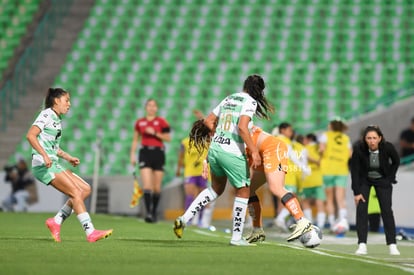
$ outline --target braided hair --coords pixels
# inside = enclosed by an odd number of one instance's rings
[[[60,97],[66,95],[68,92],[61,88],[49,88],[46,96],[44,102],[44,107],[45,109],[50,108],[52,108],[55,102],[55,99]]]
[[[260,118],[264,118],[269,119],[269,111],[271,114],[274,110],[274,107],[268,102],[264,95],[265,84],[263,78],[260,76],[255,74],[247,77],[245,81],[243,86],[243,90],[249,94],[253,99],[255,99],[258,104],[256,112],[256,115]]]
[[[193,123],[193,125],[189,134],[189,147],[190,149],[194,146],[199,154],[201,155],[203,151],[208,149],[210,144],[211,138],[211,130],[204,124],[204,120],[203,119],[199,119]]]

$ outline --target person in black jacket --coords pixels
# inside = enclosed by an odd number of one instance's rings
[[[355,145],[351,159],[350,165],[351,169],[352,185],[356,207],[356,223],[359,247],[355,253],[359,255],[363,255],[367,254],[367,246],[366,246],[368,230],[368,202],[371,185],[375,188],[380,205],[386,238],[386,242],[389,247],[389,251],[391,255],[400,255],[396,245],[396,235],[395,222],[392,207],[392,194],[393,184],[396,183],[396,173],[400,163],[400,160],[397,152],[393,145],[385,140],[382,132],[378,126],[368,126],[364,131],[361,142]]]

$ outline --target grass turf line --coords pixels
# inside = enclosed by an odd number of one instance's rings
[[[147,224],[137,218],[102,215],[92,215],[95,227],[99,229],[114,229],[113,236],[95,243],[88,243],[79,223],[75,217],[70,217],[63,225],[61,235],[62,243],[54,243],[44,223],[49,214],[26,214],[0,213],[0,274],[8,274],[129,274],[133,273],[146,274],[243,274],[296,274],[300,273],[313,274],[349,274],[357,272],[361,274],[403,274],[401,270],[391,267],[377,266],[369,263],[353,261],[348,259],[327,257],[313,253],[304,249],[293,249],[289,247],[273,245],[260,245],[256,247],[231,247],[225,233],[217,232],[218,238],[207,235],[201,235],[190,228],[185,231],[183,239],[178,240],[172,232],[172,222],[162,222],[155,224]],[[282,239],[275,242],[286,243]]]

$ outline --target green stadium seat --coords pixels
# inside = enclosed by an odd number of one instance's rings
[[[37,11],[39,5],[39,1],[0,1],[0,27],[2,31],[0,33],[0,74],[8,67],[9,61],[13,56],[15,48],[19,45],[22,38],[26,33],[28,24],[32,22],[34,13]]]
[[[327,119],[335,115],[353,116],[380,96],[396,90],[412,80],[414,55],[414,28],[408,28],[414,5],[406,1],[333,1],[322,0],[299,4],[284,0],[275,1],[269,0],[260,1],[260,5],[254,5],[248,1],[209,1],[202,3],[191,1],[177,3],[167,0],[154,1],[134,0],[97,0],[75,44],[55,82],[71,88],[73,101],[76,105],[69,120],[81,122],[76,133],[80,141],[69,145],[88,159],[92,158],[90,146],[99,131],[104,135],[103,147],[117,153],[108,153],[108,161],[102,170],[104,174],[127,173],[128,155],[133,125],[136,119],[143,116],[145,101],[151,97],[158,101],[160,115],[165,116],[173,128],[173,140],[167,145],[167,174],[174,170],[179,140],[186,135],[194,120],[192,109],[200,109],[207,114],[225,95],[241,90],[243,81],[248,74],[257,73],[265,76],[267,96],[277,109],[271,121],[257,122],[269,131],[273,125],[282,121],[290,121],[298,130],[326,126]],[[92,168],[85,165],[83,173],[92,173]],[[16,10],[8,8],[11,17]],[[70,129],[77,124],[68,123]]]

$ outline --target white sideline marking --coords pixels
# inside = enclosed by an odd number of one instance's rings
[[[197,229],[193,229],[192,231],[197,233],[201,235],[209,236],[214,237],[221,237],[217,234],[213,233]]]
[[[277,243],[269,242],[266,241],[261,243],[263,244],[272,245],[286,247],[295,249],[308,251],[312,253],[318,254],[324,256],[342,259],[348,260],[352,260],[361,262],[371,264],[388,267],[395,268],[414,274],[414,267],[407,267],[412,265],[407,263],[408,266],[404,266],[395,264],[376,261],[376,258],[371,257],[370,259],[366,256],[359,258],[357,258],[361,256],[355,256],[353,257],[345,255],[340,255],[330,254],[330,252],[337,253],[342,253],[333,250],[325,249],[321,248],[313,249],[302,247],[298,245],[293,245]],[[222,236],[218,234],[195,229],[191,231],[193,231],[201,235],[216,237],[225,237],[227,236]]]
[[[357,258],[361,256],[356,256],[352,257],[344,255],[337,255],[331,254],[328,252],[341,253],[336,251],[332,250],[317,248],[319,249],[311,249],[298,246],[294,245],[281,244],[277,243],[273,243],[265,242],[266,244],[287,247],[302,250],[304,250],[317,254],[330,257],[342,259],[351,260],[377,265],[383,266],[400,269],[407,272],[412,273],[414,274],[414,268],[402,266],[397,264],[387,263],[376,261],[375,262],[376,258],[371,257],[371,260],[366,258],[366,256],[363,257],[365,258]],[[320,251],[323,250],[325,251]]]

